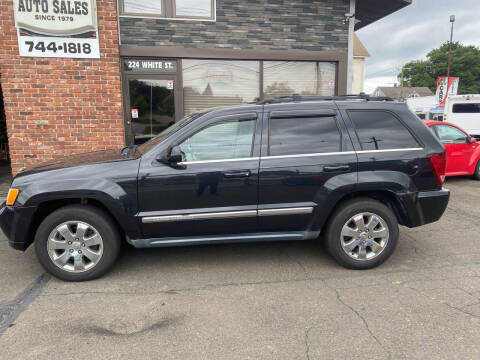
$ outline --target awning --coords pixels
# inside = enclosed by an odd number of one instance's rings
[[[360,29],[388,15],[401,9],[402,8],[411,4],[413,0],[357,0],[356,5],[356,19],[360,21],[360,22],[356,24],[355,29],[356,30]]]

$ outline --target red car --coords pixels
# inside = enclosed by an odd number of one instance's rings
[[[475,138],[472,137],[461,128],[451,123],[438,121],[425,121],[425,123],[445,147],[447,156],[446,172],[446,176],[473,175],[475,179],[480,180],[480,145]]]

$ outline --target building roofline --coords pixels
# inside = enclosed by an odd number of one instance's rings
[[[354,35],[353,56],[356,57],[362,57],[360,58],[370,57],[370,54],[356,34],[354,34]]]

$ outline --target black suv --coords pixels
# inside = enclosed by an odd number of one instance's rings
[[[324,239],[329,252],[341,265],[355,269],[373,268],[386,260],[394,251],[399,235],[398,225],[414,227],[439,220],[448,205],[449,191],[442,188],[446,160],[444,148],[430,131],[404,104],[375,98],[346,96],[327,98],[284,98],[248,105],[215,109],[185,117],[143,145],[72,156],[40,165],[22,172],[14,178],[7,202],[0,209],[0,224],[14,249],[24,250],[34,241],[39,261],[52,274],[64,280],[76,281],[93,279],[105,273],[114,264],[123,240],[138,248],[230,242]]]

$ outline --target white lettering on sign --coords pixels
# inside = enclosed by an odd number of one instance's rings
[[[150,70],[171,71],[175,71],[175,62],[169,61],[147,60],[126,60],[125,64],[128,70]]]

